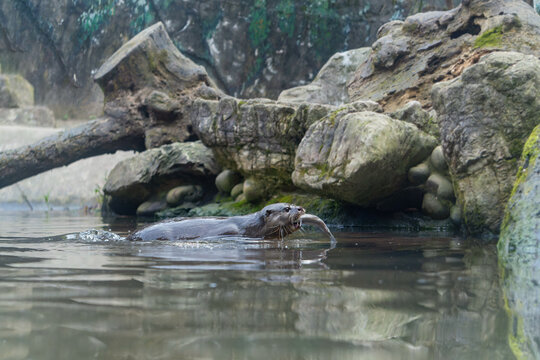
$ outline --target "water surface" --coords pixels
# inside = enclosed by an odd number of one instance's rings
[[[508,322],[499,285],[497,260],[494,246],[475,247],[463,239],[447,234],[410,234],[333,230],[339,243],[333,248],[322,234],[309,231],[283,241],[261,241],[233,238],[175,243],[167,242],[130,243],[101,230],[125,235],[136,226],[133,219],[104,219],[75,213],[4,211],[0,213],[0,359],[376,359],[512,359],[508,346]]]

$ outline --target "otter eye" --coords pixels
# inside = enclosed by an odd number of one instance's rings
[[[285,212],[289,212],[290,211],[290,207],[286,207],[284,210]]]

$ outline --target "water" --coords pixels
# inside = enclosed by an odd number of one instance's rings
[[[333,230],[338,242],[334,249],[320,233],[306,232],[284,242],[237,239],[210,239],[206,241],[129,243],[107,232],[125,235],[136,226],[133,219],[103,220],[99,217],[68,213],[26,213],[18,211],[0,213],[0,359],[363,359],[512,359],[508,344],[509,326],[499,285],[497,260],[494,246],[476,247],[457,237],[427,234],[365,233]]]

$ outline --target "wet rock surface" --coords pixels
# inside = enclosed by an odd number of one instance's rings
[[[463,207],[463,216],[469,231],[478,233],[487,230],[493,233],[498,233],[503,216],[504,209],[509,198],[517,169],[517,165],[524,143],[534,127],[538,124],[540,111],[540,60],[534,56],[511,52],[497,52],[485,56],[476,64],[465,70],[461,76],[451,81],[437,84],[433,89],[433,104],[439,115],[442,145],[455,184],[458,201]]]
[[[499,240],[498,247],[501,266],[505,269],[503,280],[505,295],[509,307],[508,311],[513,323],[517,325],[512,334],[514,338],[514,354],[535,358],[540,354],[540,303],[538,295],[540,291],[540,216],[538,212],[540,201],[540,124],[532,133],[526,144],[520,161],[520,165],[513,191],[507,206]]]

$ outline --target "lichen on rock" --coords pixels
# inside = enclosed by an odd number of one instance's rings
[[[385,115],[367,111],[361,112],[344,111],[335,114],[331,114],[311,126],[299,146],[296,155],[294,172],[292,178],[295,185],[305,190],[312,191],[361,206],[368,206],[400,189],[406,182],[409,168],[427,157],[436,144],[436,139],[424,133],[412,124],[392,119]]]

